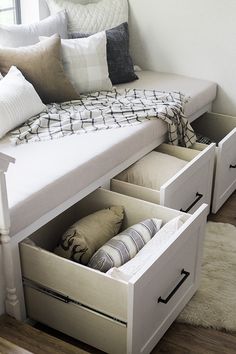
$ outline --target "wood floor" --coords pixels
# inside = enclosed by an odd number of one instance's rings
[[[0,354],[27,354],[31,353],[38,354],[69,354],[102,353],[97,350],[45,326],[38,324],[34,327],[18,322],[7,316],[2,316],[0,319]],[[174,323],[166,333],[162,339],[153,350],[151,354],[236,354],[236,333],[227,333],[211,329],[207,329],[179,323]],[[212,221],[230,223],[236,226],[236,191],[216,215],[210,215],[208,219]]]

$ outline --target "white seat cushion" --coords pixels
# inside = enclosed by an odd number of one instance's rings
[[[164,73],[148,71],[141,71],[136,73],[140,79],[133,82],[125,84],[117,85],[117,88],[123,89],[124,88],[135,88],[163,90],[168,90],[180,91],[188,97],[190,96],[189,100],[185,106],[185,113],[187,117],[190,117],[212,102],[216,96],[217,84],[212,82],[188,77],[174,74]]]
[[[167,130],[166,124],[160,120],[151,120],[135,126],[95,132],[82,135],[74,135],[51,141],[47,141],[38,143],[24,144],[17,146],[11,145],[8,136],[0,142],[0,151],[16,158],[16,163],[10,165],[7,175],[7,181],[8,195],[11,219],[11,235],[15,234],[58,206],[82,190],[101,177],[148,145],[158,141],[158,137],[162,137],[166,134]]]

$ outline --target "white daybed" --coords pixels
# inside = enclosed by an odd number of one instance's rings
[[[1,203],[0,224],[6,295],[6,309],[9,314],[21,320],[26,317],[23,291],[19,249],[19,243],[48,222],[119,173],[130,165],[165,141],[167,129],[165,123],[159,120],[151,120],[136,126],[105,131],[82,135],[75,135],[52,141],[25,144],[18,146],[11,146],[8,136],[0,141],[0,152],[12,157],[8,159],[5,155],[0,155],[1,189],[0,199]],[[211,105],[216,95],[216,84],[209,82],[170,74],[147,72],[138,72],[140,79],[132,83],[118,86],[121,88],[126,87],[178,90],[191,97],[185,108],[185,112],[191,122],[205,112],[211,110]],[[6,179],[7,193],[5,187],[5,171]]]

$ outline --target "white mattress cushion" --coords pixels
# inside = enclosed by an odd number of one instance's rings
[[[166,124],[160,120],[150,120],[136,126],[94,132],[82,135],[73,135],[56,140],[37,143],[25,144],[17,146],[11,145],[8,136],[0,141],[0,151],[16,158],[16,163],[10,165],[7,174],[7,184],[11,221],[11,235],[15,234],[57,207],[83,189],[90,185],[135,154],[149,144],[158,142],[158,137],[163,139],[167,131]]]
[[[124,88],[139,88],[162,90],[169,90],[180,91],[188,97],[190,97],[184,108],[184,112],[187,117],[190,117],[212,102],[216,98],[217,84],[209,81],[192,78],[180,75],[148,71],[140,71],[136,73],[140,79],[130,83],[117,85],[117,88],[123,89]]]
[[[125,22],[128,22],[128,4],[127,0],[101,0],[97,3],[89,3],[85,5],[81,4],[68,0],[46,0],[51,14],[54,14],[61,10],[66,9],[68,16],[68,28],[69,32],[94,33],[108,29],[112,28]]]

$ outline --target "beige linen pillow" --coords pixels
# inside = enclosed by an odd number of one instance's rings
[[[154,151],[152,151],[130,167],[116,176],[116,179],[134,184],[153,189],[160,190],[161,186],[171,178],[185,166],[189,162],[170,155]]]
[[[2,47],[0,49],[0,72],[5,76],[8,72],[11,66],[16,66],[22,73],[26,79],[28,81],[32,84],[44,103],[60,102],[74,100],[79,98],[68,78],[65,75],[61,58],[61,41],[59,35],[54,35],[44,41],[30,46],[14,48]]]
[[[98,211],[83,218],[71,226],[63,235],[59,244],[54,251],[59,256],[70,259],[81,264],[87,265],[93,254],[104,244],[115,235],[119,232],[124,216],[124,211],[122,206],[112,206],[112,207]]]

